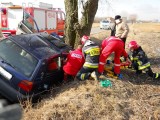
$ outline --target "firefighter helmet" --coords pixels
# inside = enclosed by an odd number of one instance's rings
[[[88,39],[89,41],[89,36],[85,35],[81,38],[81,42],[82,46]]]
[[[139,46],[135,40],[131,40],[129,43],[128,47],[130,48],[128,49],[134,49],[134,50],[138,48]]]
[[[6,14],[7,12],[6,8],[2,8],[0,9],[3,14]]]

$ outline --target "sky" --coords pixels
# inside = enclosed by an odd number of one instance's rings
[[[99,17],[113,17],[118,14],[122,16],[123,17],[127,17],[132,14],[136,14],[138,19],[141,20],[154,20],[158,19],[160,22],[160,0],[98,0],[100,1],[99,4],[96,16]],[[38,5],[38,2],[44,2],[48,3],[53,4],[53,8],[54,7],[62,8],[64,11],[64,0],[29,0],[0,0],[0,2],[14,2],[12,3],[21,5],[23,1],[24,3],[31,2]],[[85,1],[87,0],[83,0]],[[80,8],[80,5],[79,6]]]

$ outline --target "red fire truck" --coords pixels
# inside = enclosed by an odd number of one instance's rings
[[[64,35],[64,25],[65,15],[63,11],[59,8],[41,8],[30,6],[32,7],[25,7],[14,5],[13,5],[6,7],[2,7],[1,9],[0,22],[1,20],[2,33],[5,35],[11,34],[14,35],[24,33],[30,33],[30,32],[23,31],[18,29],[21,28],[22,24],[26,26],[28,27],[25,29],[29,29],[29,31],[34,32],[41,32],[45,31],[49,33],[53,33],[54,32],[59,35]]]

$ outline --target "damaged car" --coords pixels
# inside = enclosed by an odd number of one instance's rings
[[[66,56],[71,48],[71,47],[66,44],[62,41],[46,33],[35,33],[31,34],[25,34],[13,36],[11,36],[0,41],[0,94],[12,102],[19,102],[19,100],[24,100],[32,96],[32,97],[37,96],[43,92],[50,89],[53,85],[54,84],[58,84],[62,82],[63,78],[63,61],[65,60]]]

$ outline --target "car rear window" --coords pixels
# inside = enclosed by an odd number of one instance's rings
[[[5,40],[0,41],[0,57],[5,61],[11,65],[11,66],[15,68],[14,69],[27,77],[31,77],[32,74],[35,69],[36,65],[37,67],[38,60],[36,58],[26,51],[12,41],[8,39],[3,39]]]

